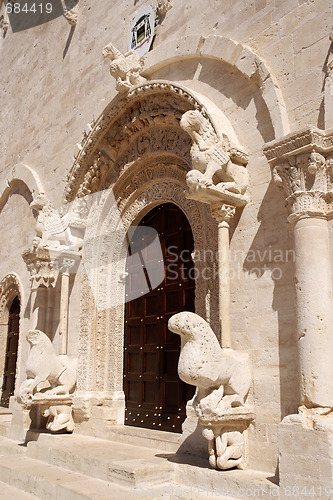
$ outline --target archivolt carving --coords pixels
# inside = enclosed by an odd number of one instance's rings
[[[86,181],[85,175],[95,163],[100,150],[105,156],[109,171],[117,170],[117,166],[133,161],[145,154],[145,150],[170,152],[176,148],[184,151],[182,155],[187,155],[191,145],[190,138],[180,129],[179,124],[182,115],[190,109],[198,109],[204,117],[208,119],[217,134],[222,122],[226,126],[226,121],[221,112],[217,115],[216,107],[206,99],[177,84],[160,81],[151,81],[139,86],[135,87],[124,96],[115,98],[96,121],[87,127],[72,168],[68,176],[65,191],[65,202],[73,201],[81,185]],[[229,124],[228,134],[236,137]],[[149,134],[143,133],[149,128]],[[212,114],[207,108],[212,107]],[[96,153],[97,146],[99,151]]]

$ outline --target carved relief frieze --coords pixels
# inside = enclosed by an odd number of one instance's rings
[[[332,156],[333,146],[333,134],[317,129],[310,129],[298,134],[286,136],[285,142],[282,140],[272,143],[264,148],[264,152],[271,163],[273,179],[279,188],[285,193],[287,206],[290,212],[290,220],[294,220],[311,215],[315,215],[324,217],[329,216],[333,210]]]

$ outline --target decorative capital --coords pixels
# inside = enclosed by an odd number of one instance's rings
[[[76,273],[81,258],[79,253],[74,251],[62,251],[59,255],[59,251],[54,250],[50,248],[51,257],[53,257],[52,262],[54,269],[63,274]]]
[[[22,253],[22,257],[31,275],[30,281],[31,283],[31,289],[34,290],[41,286],[48,287],[55,287],[55,273],[48,250],[34,246],[32,248],[27,250]]]
[[[231,205],[228,205],[224,203],[213,203],[210,205],[212,217],[217,220],[218,223],[228,225],[230,219],[234,216],[236,211],[236,207]]]
[[[312,128],[295,134],[289,134],[285,139],[273,142],[264,147],[264,152],[271,165],[273,179],[279,188],[285,192],[286,198],[286,204],[291,214],[289,220],[294,221],[304,217],[327,217],[333,211],[333,178],[332,174],[333,154],[333,130],[324,131]]]

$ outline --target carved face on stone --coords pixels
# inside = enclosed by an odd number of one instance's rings
[[[32,345],[34,345],[38,344],[40,337],[40,333],[42,333],[38,330],[29,330],[27,333],[26,337],[28,342]]]
[[[180,122],[180,126],[187,132],[191,135],[191,132],[196,131],[194,132],[199,132],[201,124],[201,115],[199,111],[197,110],[190,110],[185,113],[182,117]]]

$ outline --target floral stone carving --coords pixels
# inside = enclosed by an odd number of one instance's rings
[[[116,90],[122,93],[127,92],[134,86],[144,83],[146,79],[139,75],[143,72],[143,60],[139,58],[138,54],[133,50],[124,55],[111,44],[108,44],[103,50],[103,57],[111,59],[110,70],[110,75],[116,79]]]
[[[189,188],[188,197],[209,203],[222,198],[225,201],[240,206],[246,204],[245,194],[248,186],[248,174],[244,164],[247,160],[246,155],[237,149],[232,147],[229,140],[226,136],[218,137],[212,126],[199,110],[191,110],[184,113],[180,122],[181,127],[189,134],[193,141],[190,153],[192,161],[192,170],[187,174],[186,181]],[[225,194],[227,199],[222,196]]]
[[[73,425],[71,405],[71,395],[74,391],[76,386],[77,370],[77,360],[66,355],[61,355],[57,356],[51,341],[46,334],[38,330],[29,330],[26,337],[31,347],[27,360],[27,366],[26,368],[27,378],[21,385],[19,389],[17,399],[19,403],[28,408],[34,405],[38,405],[43,415],[48,417],[47,428],[53,431],[60,430],[66,428],[70,433],[73,429]]]
[[[214,333],[208,323],[195,313],[187,312],[181,312],[171,317],[168,326],[171,331],[181,336],[181,351],[178,366],[179,377],[186,383],[196,386],[197,390],[192,402],[193,407],[200,421],[203,435],[209,442],[210,466],[222,469],[228,469],[233,467],[246,468],[245,442],[244,431],[253,417],[251,410],[245,404],[252,380],[247,356],[229,349],[222,349]]]

